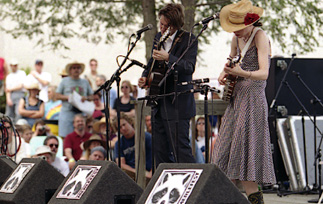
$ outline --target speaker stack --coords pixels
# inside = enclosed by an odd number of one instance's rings
[[[136,183],[113,162],[107,161],[78,161],[75,166],[59,187],[49,202],[49,204],[70,204],[75,203],[79,204],[98,203],[131,204],[137,203],[143,191]]]
[[[47,203],[48,199],[51,195],[47,195],[56,190],[63,180],[64,176],[60,173],[53,167],[44,160],[39,158],[36,159],[24,158],[14,170],[3,184],[0,189],[0,203],[23,204],[42,204]]]
[[[12,160],[9,157],[5,156],[0,156],[0,167],[1,171],[0,176],[0,186],[2,185],[7,178],[17,166],[17,164]]]
[[[216,165],[212,164],[160,164],[156,172],[138,202],[138,204],[165,203],[185,203],[189,204],[204,203],[221,204],[226,203],[249,204],[249,201],[245,197]]]

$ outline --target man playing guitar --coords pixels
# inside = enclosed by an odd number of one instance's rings
[[[176,111],[175,110],[174,95],[168,96],[158,99],[156,104],[152,108],[152,124],[154,147],[155,152],[156,167],[161,163],[169,163],[176,162],[175,151],[177,149],[177,162],[186,163],[191,163],[195,162],[190,145],[189,136],[190,118],[195,116],[195,103],[193,93],[181,94],[177,97],[179,109],[178,110],[179,115],[178,132],[178,143],[174,144]],[[138,80],[138,86],[142,88],[149,88],[148,77],[149,73],[154,72],[154,69],[161,69],[165,71],[161,74],[165,74],[166,70],[176,62],[188,46],[189,37],[189,33],[181,29],[184,24],[184,10],[182,4],[168,4],[159,11],[160,31],[155,37],[154,46],[152,52],[152,57],[149,61],[146,70],[142,73],[142,77]],[[181,60],[177,64],[174,69],[178,71],[178,83],[192,81],[192,75],[195,70],[195,68],[198,44],[196,40],[195,42]],[[166,94],[174,92],[174,76],[172,72],[160,87],[158,94]],[[169,29],[169,36],[159,50],[157,45],[165,31]],[[178,92],[182,92],[193,88],[191,84],[187,86],[178,86]]]

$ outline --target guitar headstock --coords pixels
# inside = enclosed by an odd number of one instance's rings
[[[158,50],[159,50],[161,45],[170,37],[170,27],[167,28],[167,29],[161,37],[160,39],[157,48],[158,46]]]
[[[236,54],[236,56],[232,58],[228,58],[228,59],[230,62],[230,67],[234,67],[236,64],[240,62],[241,56],[239,53],[237,56]]]

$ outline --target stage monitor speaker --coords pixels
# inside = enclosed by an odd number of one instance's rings
[[[93,161],[85,160],[83,161],[78,161],[75,166],[63,182],[50,200],[49,204],[72,204],[105,203],[126,204],[124,203],[134,204],[138,201],[143,191],[136,183],[113,162],[107,161]]]
[[[221,204],[225,203],[248,204],[249,202],[246,198],[216,165],[212,164],[191,164],[175,163],[173,164],[160,164],[137,204],[168,203],[184,203],[191,204],[204,203]]]
[[[2,185],[7,178],[17,166],[17,165],[13,160],[6,156],[0,156],[0,171],[1,169],[0,178],[0,186]]]
[[[48,192],[57,189],[65,177],[60,173],[52,166],[42,159],[38,158],[30,159],[31,158],[26,158],[22,160],[0,188],[0,203],[23,204],[42,204],[47,203],[46,197],[46,192]]]

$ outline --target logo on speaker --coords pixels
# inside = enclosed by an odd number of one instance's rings
[[[75,199],[80,199],[88,187],[99,171],[101,167],[101,166],[80,165],[78,165],[72,174],[66,182],[58,194],[56,198]]]
[[[14,191],[18,188],[20,184],[28,173],[32,168],[35,164],[33,163],[20,163],[18,167],[15,169],[7,180],[2,186],[0,190],[0,192],[7,193],[14,193]]]
[[[194,188],[194,187],[200,176],[203,171],[202,169],[171,169],[173,170],[168,169],[163,171],[159,177],[156,183],[148,197],[145,204],[164,204],[168,203],[181,204],[186,202]]]

